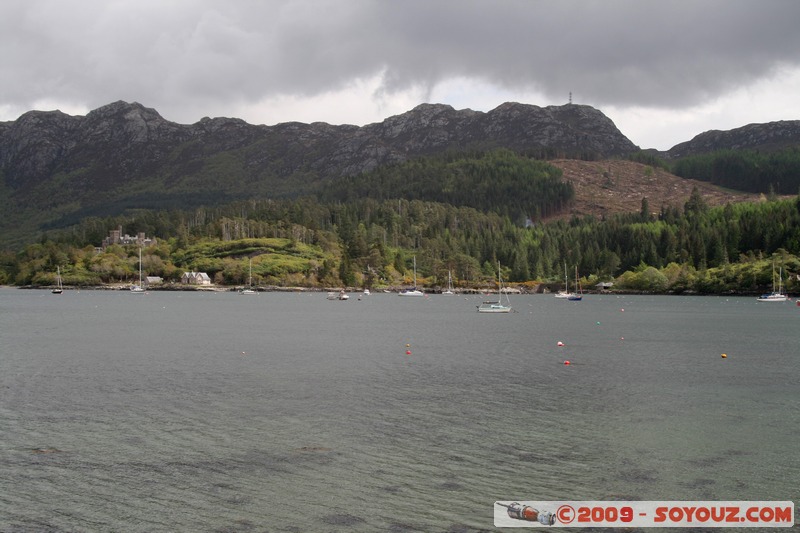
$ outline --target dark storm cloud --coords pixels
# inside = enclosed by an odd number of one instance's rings
[[[386,97],[411,88],[431,90],[439,83],[454,77],[479,80],[509,91],[531,91],[562,100],[572,90],[594,105],[637,106],[676,108],[695,105],[774,74],[779,68],[796,69],[800,60],[800,34],[795,27],[800,17],[800,2],[792,0],[566,1],[363,0],[345,1],[63,1],[24,0],[0,3],[0,108],[29,109],[38,101],[69,102],[92,108],[117,99],[136,101],[170,112],[177,119],[198,120],[206,107],[224,108],[225,102],[248,104],[277,95],[307,97],[340,90],[356,79],[383,75],[379,92]]]
[[[452,74],[489,80],[507,87],[523,86],[536,89],[550,96],[563,95],[572,88],[599,103],[632,105],[683,106],[749,83],[784,65],[797,65],[800,60],[800,34],[795,27],[800,17],[800,2],[783,1],[749,2],[737,1],[703,1],[656,2],[639,0],[627,2],[459,2],[455,4],[433,3],[436,8],[425,13],[423,21],[415,21],[420,13],[387,11],[375,19],[397,23],[385,30],[390,46],[381,51],[389,68],[388,87],[402,88],[413,83],[433,83]]]

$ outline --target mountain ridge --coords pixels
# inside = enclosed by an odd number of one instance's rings
[[[361,126],[290,122],[270,126],[249,124],[237,118],[204,118],[192,125],[183,125],[165,120],[157,111],[137,103],[118,101],[88,112],[85,116],[71,116],[58,111],[29,111],[15,121],[0,123],[0,167],[12,185],[42,178],[54,170],[73,171],[73,160],[92,146],[115,150],[115,156],[135,155],[144,148],[149,148],[149,161],[161,159],[165,151],[191,141],[203,142],[206,154],[221,150],[241,149],[259,140],[263,144],[259,147],[268,154],[289,153],[297,149],[327,148],[331,157],[295,161],[282,172],[286,174],[307,168],[328,176],[345,175],[370,170],[377,165],[395,162],[441,150],[499,146],[521,151],[546,149],[608,157],[620,156],[638,148],[623,135],[605,115],[592,107],[573,104],[543,107],[508,102],[486,113],[469,110],[458,111],[445,104],[422,104],[407,112],[390,117],[381,122]],[[283,143],[269,143],[276,137],[283,137]],[[248,162],[258,167],[258,159]]]
[[[690,140],[677,144],[662,154],[665,158],[674,159],[694,155],[705,154],[720,150],[754,150],[771,151],[793,146],[800,146],[800,120],[784,120],[765,123],[754,123],[729,130],[711,130],[698,134]]]
[[[640,150],[602,112],[590,106],[575,104],[541,107],[509,101],[488,112],[457,110],[446,104],[421,104],[408,111],[365,126],[288,122],[270,126],[250,124],[238,118],[205,117],[190,126],[165,120],[156,110],[135,102],[116,101],[77,117],[58,111],[29,111],[14,121],[0,122],[0,206],[6,214],[0,222],[0,244],[27,239],[36,232],[68,226],[80,217],[118,214],[132,208],[193,207],[256,197],[292,197],[310,193],[321,183],[411,159],[453,151],[483,151],[505,148],[524,154],[551,159],[603,160],[618,159]],[[790,127],[786,136],[761,134],[751,129],[745,133],[750,137],[780,139],[800,133]],[[687,142],[699,146],[704,136]]]

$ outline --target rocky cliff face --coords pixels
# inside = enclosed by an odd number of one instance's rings
[[[237,119],[204,119],[193,125],[182,125],[166,121],[154,110],[135,103],[117,102],[92,111],[85,116],[69,116],[57,111],[49,112],[31,111],[13,122],[0,123],[0,169],[11,189],[29,188],[58,174],[82,174],[84,184],[105,190],[123,183],[156,176],[181,181],[195,175],[208,165],[209,159],[227,154],[239,160],[241,176],[229,175],[228,180],[244,179],[248,181],[301,174],[316,179],[328,179],[369,170],[378,166],[451,149],[505,147],[522,151],[547,151],[564,156],[588,156],[602,158],[623,155],[637,149],[601,112],[588,106],[570,105],[543,108],[509,102],[485,114],[469,110],[457,111],[446,105],[421,105],[406,113],[363,127],[343,125],[286,123],[273,126],[254,126]]]
[[[157,163],[177,144],[191,137],[191,132],[186,128],[166,121],[156,112],[140,105],[118,102],[92,111],[84,117],[68,116],[58,111],[50,112],[31,111],[23,115],[16,121],[3,124],[0,128],[0,168],[9,187],[28,189],[59,174],[67,174],[77,172],[91,175],[102,174],[101,168],[115,177],[111,181],[122,181],[157,167]],[[105,180],[92,180],[98,184]]]
[[[752,124],[726,131],[712,130],[700,134],[689,141],[676,145],[664,154],[671,159],[676,159],[692,155],[702,154],[725,149],[739,150],[744,149],[770,151],[788,147],[800,145],[800,120],[780,121],[762,124]]]

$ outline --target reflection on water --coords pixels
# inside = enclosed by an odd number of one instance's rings
[[[327,301],[324,294],[262,293],[251,299],[228,293],[150,293],[138,298],[122,292],[69,291],[57,298],[48,292],[0,289],[0,430],[0,531],[468,531],[493,530],[493,502],[504,500],[797,500],[800,463],[797,456],[800,366],[797,355],[799,309],[789,304],[765,305],[748,298],[586,296],[580,304],[537,295],[512,299],[518,314],[488,315],[474,312],[481,297],[443,296],[407,299],[381,294],[345,301]]]

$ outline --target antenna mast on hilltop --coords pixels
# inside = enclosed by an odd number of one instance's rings
[[[569,95],[569,104],[572,104],[572,93],[570,90]]]

